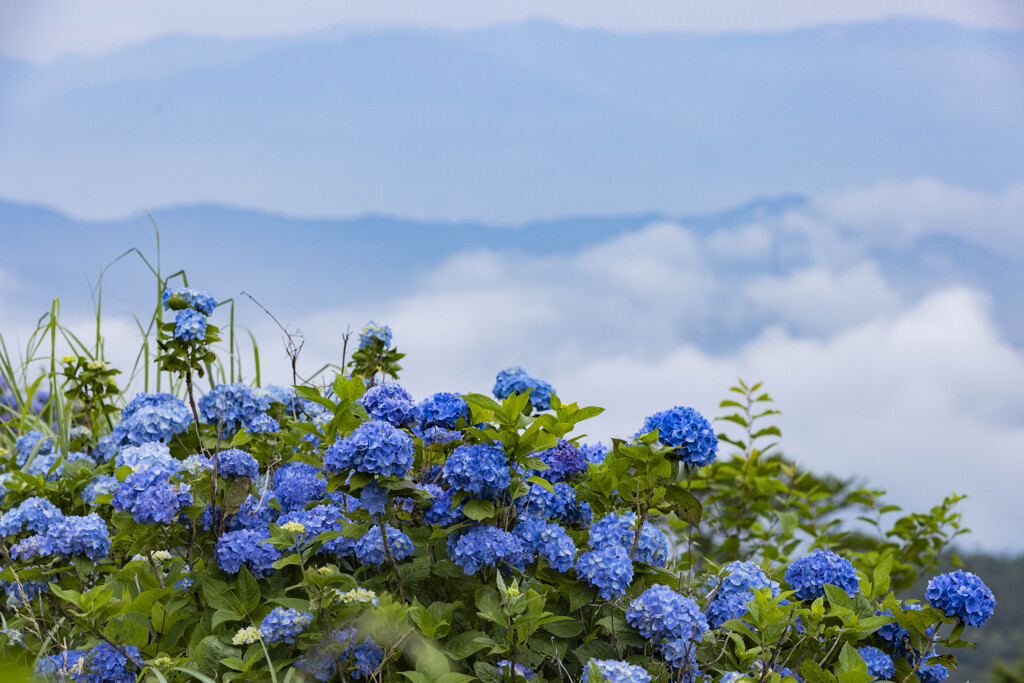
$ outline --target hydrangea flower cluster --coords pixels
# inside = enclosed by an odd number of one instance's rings
[[[603,678],[610,683],[650,683],[651,675],[642,667],[617,660],[603,660],[591,659],[583,670],[581,683],[589,683],[589,663],[596,664]]]
[[[713,428],[706,418],[693,408],[677,406],[669,410],[659,412],[646,418],[642,427],[635,436],[639,437],[657,429],[659,433],[658,439],[660,443],[666,446],[677,448],[676,453],[683,463],[701,467],[709,464],[716,459],[718,447],[718,440]]]
[[[849,561],[830,551],[820,548],[792,563],[785,573],[786,582],[794,589],[796,597],[802,600],[812,600],[823,595],[825,584],[837,586],[852,597],[859,591],[859,583],[854,568]]]
[[[380,324],[370,320],[361,330],[359,338],[359,348],[363,349],[369,346],[375,341],[380,341],[386,348],[390,345],[392,338],[392,332],[389,326]]]
[[[422,430],[421,438],[423,439],[424,445],[428,446],[451,443],[451,442],[461,440],[462,436],[458,431],[435,426]]]
[[[403,387],[396,383],[386,383],[369,388],[358,402],[365,407],[371,419],[385,421],[396,427],[401,427],[413,424],[416,420],[414,403],[411,396]]]
[[[890,656],[877,648],[871,646],[856,648],[859,653],[867,666],[867,672],[878,680],[890,680],[895,674],[895,666]]]
[[[359,680],[370,677],[383,662],[384,650],[369,636],[362,643],[356,644],[357,632],[353,629],[345,629],[337,632],[333,637],[325,638],[322,643],[307,652],[297,660],[296,665],[300,670],[321,683],[327,681],[336,671],[339,665],[348,671],[352,679]]]
[[[633,566],[628,554],[628,550],[618,545],[612,545],[607,547],[582,554],[576,564],[577,574],[591,585],[598,588],[598,592],[601,597],[609,600],[620,597],[624,594],[633,578]]]
[[[621,514],[610,513],[600,520],[592,524],[589,530],[589,545],[596,550],[611,547],[624,548],[628,554],[633,542],[635,533],[636,513],[630,512]],[[668,539],[665,533],[647,521],[642,528],[634,560],[657,566],[664,566],[668,555]]]
[[[909,632],[904,628],[894,621],[880,627],[875,634],[889,646],[893,653],[899,656],[910,658],[915,656],[915,652],[909,645]],[[905,611],[914,611],[923,609],[922,605],[914,603],[902,604],[901,609]],[[892,611],[886,610],[876,610],[876,615],[893,617]],[[929,628],[927,632],[930,636],[933,629]]]
[[[680,639],[699,642],[704,633],[709,629],[704,615],[695,601],[678,593],[667,586],[659,584],[649,588],[630,603],[626,613],[626,621],[639,631],[642,636],[658,641]]]
[[[275,607],[262,621],[259,629],[267,643],[274,644],[281,643],[294,644],[296,637],[306,630],[313,619],[313,615],[293,608]]]
[[[186,341],[201,341],[205,339],[206,335],[207,323],[206,316],[196,310],[190,309],[184,309],[177,312],[175,319],[175,324],[174,337]]]
[[[144,524],[170,523],[177,519],[178,514],[182,508],[192,505],[193,499],[188,484],[171,484],[170,477],[177,471],[158,466],[143,466],[129,474],[119,486],[112,497],[111,504],[116,511],[129,511],[137,522]]]
[[[563,573],[572,568],[575,562],[577,550],[575,544],[564,528],[556,524],[548,523],[531,515],[525,515],[520,517],[513,533],[520,542],[522,548],[521,561],[522,565],[531,562],[538,555],[544,558],[553,569]]]
[[[984,625],[993,614],[996,603],[993,593],[980,578],[972,573],[958,570],[933,577],[929,582],[925,595],[930,605],[944,612],[946,616],[955,617],[967,625],[978,627]]]
[[[580,444],[579,448],[585,459],[588,463],[600,464],[603,463],[609,451],[608,447],[601,442],[596,444]]]
[[[576,489],[565,483],[555,483],[552,492],[537,484],[531,485],[525,504],[526,511],[534,515],[545,518],[560,521],[573,527],[580,528],[587,526],[592,521],[592,512],[589,504],[584,501],[577,501]]]
[[[73,555],[83,556],[95,561],[107,557],[111,544],[108,526],[98,514],[92,513],[86,517],[66,516],[51,524],[45,533],[26,539],[12,549],[12,556],[21,555],[26,559],[33,556],[52,556],[69,557]]]
[[[453,499],[456,489],[448,489],[439,493],[432,503],[431,507],[427,509],[424,515],[424,521],[429,524],[444,526],[451,526],[465,519],[463,512],[463,502],[453,506]],[[427,487],[433,486],[428,484]]]
[[[385,476],[404,476],[414,462],[413,440],[404,432],[381,420],[375,420],[362,424],[350,434],[329,447],[324,458],[325,469],[334,472],[343,472],[351,470]]]
[[[941,664],[934,664],[922,666],[916,671],[920,683],[939,683],[944,680],[949,676],[949,669]]]
[[[551,482],[558,482],[569,481],[588,470],[588,463],[579,448],[570,442],[559,439],[556,446],[541,452],[537,454],[550,468],[539,473],[539,475]]]
[[[18,437],[15,442],[16,464],[20,467],[24,467],[29,458],[34,452],[38,455],[45,455],[53,453],[54,447],[53,441],[41,432],[36,430],[32,430]]]
[[[115,428],[110,436],[114,437],[111,445],[115,453],[119,447],[128,444],[139,445],[157,441],[168,442],[191,426],[193,419],[192,413],[185,402],[168,393],[152,393],[140,392],[133,398],[122,412],[122,421]]]
[[[356,541],[354,550],[357,558],[362,564],[379,566],[387,559],[380,525],[374,525],[364,536]],[[414,550],[414,544],[406,534],[390,525],[386,526],[389,547],[393,558],[398,562],[411,556]]]
[[[114,459],[115,468],[126,466],[137,472],[152,469],[167,472],[168,476],[178,471],[182,463],[172,456],[167,445],[159,442],[153,442],[135,446],[125,446]]]
[[[83,490],[81,496],[83,501],[90,505],[94,505],[99,497],[105,495],[113,495],[120,483],[115,477],[107,475],[100,475],[93,478],[86,486]]]
[[[277,433],[281,431],[281,427],[277,420],[264,413],[253,418],[248,427],[248,431],[253,434]]]
[[[545,381],[533,377],[520,367],[510,367],[498,373],[493,391],[494,396],[499,400],[507,398],[512,395],[530,392],[530,403],[533,410],[538,412],[550,409],[551,396],[554,392],[552,385]]]
[[[446,483],[454,489],[465,492],[471,496],[484,499],[495,498],[501,495],[511,483],[511,476],[504,451],[500,447],[479,444],[458,446],[446,461],[443,468],[443,476]]]
[[[322,470],[305,462],[293,461],[286,464],[276,471],[273,476],[273,490],[283,512],[288,512],[304,508],[308,503],[324,498],[326,494],[327,482],[325,478],[321,477]]]
[[[230,531],[222,535],[215,544],[215,558],[219,567],[228,574],[238,574],[243,563],[254,576],[261,577],[272,568],[273,563],[280,558],[280,552],[270,544],[263,542],[267,535],[265,531],[259,531],[248,529],[243,529],[235,531]]]
[[[144,664],[144,659],[137,647],[133,645],[126,645],[120,646],[120,651],[106,642],[101,642],[82,656],[83,660],[81,664],[81,671],[74,679],[86,683],[133,683],[137,680],[139,670]]]
[[[447,542],[448,557],[454,562],[467,574],[474,574],[483,566],[496,566],[501,563],[517,564],[523,553],[523,546],[516,536],[497,527],[484,525],[472,528],[463,532],[450,535]]]
[[[537,677],[536,672],[517,662],[513,665],[509,660],[502,660],[496,663],[496,666],[502,671],[503,675],[507,675],[510,666],[512,665],[516,676],[526,679],[532,679]]]
[[[217,453],[217,462],[218,476],[222,478],[248,478],[254,481],[259,475],[259,468],[258,464],[253,456],[239,449],[227,449]]]
[[[779,586],[777,582],[773,581],[762,569],[752,562],[734,561],[722,567],[723,576],[719,585],[710,579],[709,583],[714,590],[714,594],[706,609],[706,615],[711,628],[719,628],[726,620],[742,617],[747,611],[747,605],[753,598],[753,590],[771,587],[773,595],[777,595]]]
[[[162,302],[165,310],[177,310],[192,309],[204,315],[211,315],[217,304],[216,300],[210,293],[189,288],[169,288],[162,294]]]
[[[254,418],[269,409],[269,400],[267,395],[243,383],[216,385],[212,391],[199,398],[197,405],[201,419],[207,424],[220,425],[226,430],[231,431],[239,427],[250,424]]]
[[[17,506],[0,516],[0,536],[13,536],[25,532],[37,534],[45,534],[51,526],[63,519],[63,512],[49,501],[40,497],[30,497]]]
[[[68,650],[44,657],[38,661],[34,670],[35,676],[42,681],[49,681],[67,679],[71,677],[72,670],[83,658],[85,654],[82,650]]]
[[[416,407],[415,416],[421,430],[425,430],[431,427],[441,427],[447,429],[457,429],[459,419],[468,420],[469,416],[469,406],[460,395],[446,392],[439,392],[421,401]]]

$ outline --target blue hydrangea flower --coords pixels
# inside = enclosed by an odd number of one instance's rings
[[[539,485],[535,484],[531,485],[525,504],[526,511],[539,517],[556,520],[576,528],[582,528],[591,523],[592,513],[589,504],[583,501],[577,501],[577,491],[567,483],[555,483],[551,492]]]
[[[513,668],[516,675],[526,679],[532,679],[537,677],[537,673],[532,670],[519,663],[515,663]],[[513,666],[511,662],[507,660],[501,660],[495,665],[502,671],[503,675],[507,675],[510,666]]]
[[[206,335],[207,321],[204,315],[192,309],[184,309],[177,312],[175,319],[175,324],[174,337],[186,341],[200,341],[204,340]]]
[[[588,464],[579,448],[570,442],[559,439],[556,446],[536,454],[548,465],[549,469],[537,473],[541,476],[551,482],[569,481],[581,474],[587,472]]]
[[[515,394],[530,392],[530,403],[533,410],[537,412],[550,409],[551,394],[555,393],[553,387],[548,382],[532,377],[520,367],[510,367],[498,373],[493,391],[494,396],[500,400]]]
[[[939,683],[947,678],[949,674],[949,669],[941,664],[933,664],[920,667],[916,673],[920,683]]]
[[[464,520],[463,509],[463,502],[453,507],[453,497],[456,492],[454,489],[447,489],[438,494],[432,503],[431,507],[427,509],[424,515],[424,521],[429,524],[443,526],[450,526]]]
[[[425,430],[431,427],[442,427],[448,429],[455,429],[460,418],[468,421],[469,415],[469,406],[459,394],[440,392],[425,399],[418,404],[415,410],[415,415],[420,428]]]
[[[162,296],[162,302],[165,310],[181,310],[185,308],[190,308],[205,315],[211,315],[217,303],[214,297],[207,292],[186,288],[179,288],[166,289]]]
[[[444,480],[450,487],[464,492],[476,498],[495,498],[501,495],[511,483],[511,476],[504,451],[499,447],[479,444],[460,446],[454,450],[445,463],[443,469]]]
[[[610,513],[600,520],[591,525],[589,532],[589,543],[592,548],[599,549],[615,546],[624,548],[628,554],[631,549],[635,533],[634,526],[637,520],[635,512],[620,514]],[[656,566],[664,566],[668,555],[668,539],[665,533],[647,521],[642,528],[637,549],[634,558],[636,562],[642,562]]]
[[[221,426],[228,431],[250,424],[254,418],[269,409],[269,399],[265,393],[243,383],[218,385],[210,392],[199,398],[197,405],[201,419],[208,424]]]
[[[741,680],[745,678],[751,680],[749,676],[740,672],[732,671],[728,672],[725,672],[722,676],[719,683],[736,683]]]
[[[164,443],[152,442],[134,446],[125,446],[114,458],[115,467],[129,466],[133,471],[139,472],[150,469],[166,472],[168,476],[180,470],[182,463],[171,455],[169,448]]]
[[[523,548],[518,538],[512,534],[494,526],[482,525],[448,536],[447,547],[449,558],[459,566],[467,574],[474,574],[483,566],[495,566],[504,562],[516,563],[522,555]]]
[[[42,555],[69,557],[73,555],[84,556],[94,561],[107,557],[111,544],[108,526],[98,514],[92,513],[85,517],[67,516],[49,527],[42,539]]]
[[[128,475],[120,484],[112,497],[111,505],[117,512],[129,510],[137,522],[147,524],[159,523],[168,524],[175,520],[182,508],[192,505],[193,499],[188,486],[184,484],[171,484],[169,478],[175,471],[156,466],[154,467],[142,467]]]
[[[617,660],[603,660],[591,659],[583,669],[581,683],[589,683],[589,663],[596,664],[603,678],[610,683],[650,683],[651,675],[642,667]]]
[[[280,552],[268,543],[262,542],[270,536],[269,530],[262,530],[242,529],[237,531],[230,531],[221,536],[215,547],[215,558],[219,567],[228,574],[237,574],[244,563],[254,576],[262,577],[265,573],[271,570],[274,562],[280,558]]]
[[[263,635],[263,639],[268,643],[273,644],[281,643],[294,644],[296,637],[306,630],[314,618],[311,613],[305,613],[293,608],[275,607],[263,620],[259,628]]]
[[[50,681],[66,679],[70,677],[72,668],[83,658],[85,653],[80,650],[71,650],[41,658],[37,663],[34,672],[37,678],[44,681]]]
[[[984,625],[993,614],[996,603],[993,593],[979,577],[972,573],[958,570],[933,577],[929,582],[925,595],[930,605],[942,611],[948,616],[955,617],[968,625],[978,627]]]
[[[280,515],[279,511],[269,504],[276,499],[272,493],[265,493],[261,496],[249,495],[240,507],[238,512],[231,516],[227,526],[228,530],[248,529],[267,530],[269,523],[276,523]],[[202,519],[207,520],[207,511],[211,508],[207,506]],[[208,526],[212,520],[212,513],[209,521],[204,521],[204,526]]]
[[[44,455],[37,454],[23,470],[27,474],[45,476],[48,481],[54,481],[62,475],[65,463],[81,460],[91,460],[87,454],[78,452],[68,453],[65,458],[60,452],[55,452]]]
[[[672,668],[678,670],[686,666],[689,670],[681,683],[696,683],[702,680],[699,676],[695,675],[697,665],[696,652],[696,643],[690,639],[682,638],[673,638],[659,644],[657,650]]]
[[[238,449],[229,449],[218,452],[217,457],[218,476],[222,478],[248,478],[255,481],[259,475],[259,467],[257,462],[251,454]]]
[[[281,430],[280,423],[265,413],[263,413],[253,418],[249,425],[248,431],[253,434],[266,433],[279,433]]]
[[[308,510],[300,509],[282,515],[277,519],[276,524],[283,525],[289,522],[296,522],[303,525],[306,529],[299,538],[300,545],[312,542],[318,535],[330,531],[342,531],[345,518],[339,505],[332,503],[316,506]],[[342,536],[325,542],[320,549],[321,554],[330,551],[336,554],[350,554],[354,550],[355,539],[349,539]]]
[[[388,490],[378,485],[374,481],[359,490],[359,502],[362,507],[373,515],[383,514],[389,499],[388,494]]]
[[[324,498],[326,494],[327,482],[325,478],[321,477],[322,470],[307,463],[294,461],[284,465],[273,474],[273,487],[275,495],[281,506],[283,513],[301,509],[311,502]]]
[[[63,519],[63,513],[49,501],[40,497],[30,497],[17,506],[0,516],[0,536],[13,536],[25,532],[39,534],[45,534],[51,526]]]
[[[380,526],[375,524],[365,535],[355,543],[355,554],[361,564],[366,565],[372,564],[379,566],[387,559],[385,552]],[[405,534],[388,524],[387,529],[388,543],[392,556],[396,561],[400,561],[412,555],[414,546],[410,538]]]
[[[103,495],[113,495],[120,483],[115,477],[107,475],[100,475],[93,478],[82,491],[81,497],[83,501],[90,505],[94,505],[97,498]]]
[[[361,329],[359,340],[359,348],[362,349],[370,345],[375,341],[381,341],[386,348],[390,345],[392,338],[392,332],[389,326],[370,321]]]
[[[415,422],[415,405],[410,394],[397,383],[387,383],[372,387],[358,400],[366,409],[372,419],[385,421],[396,427],[408,426]]]
[[[812,600],[823,595],[825,584],[835,585],[853,597],[859,590],[859,585],[855,570],[849,561],[830,551],[818,548],[810,554],[795,561],[785,572],[785,580],[794,589],[796,597],[802,600]]]
[[[446,429],[442,427],[430,427],[419,433],[426,447],[439,444],[445,444],[460,440],[462,437],[461,433],[455,430]]]
[[[362,424],[350,434],[329,447],[324,458],[325,470],[339,473],[351,470],[385,476],[404,476],[413,464],[414,456],[414,445],[412,439],[404,432],[383,421],[375,420]]]
[[[706,609],[706,615],[711,628],[719,628],[726,620],[742,617],[748,610],[747,604],[754,598],[753,590],[771,587],[773,595],[777,595],[779,586],[777,582],[773,581],[762,569],[752,562],[734,561],[722,567],[723,576],[720,583],[709,578],[708,584],[715,590],[713,596]]]
[[[870,675],[875,676],[876,680],[888,680],[895,675],[895,666],[890,656],[877,648],[873,647],[861,647],[856,650],[861,656],[867,666],[867,670]]]
[[[575,544],[564,528],[556,524],[548,523],[531,515],[525,515],[520,517],[513,533],[520,542],[522,547],[524,565],[538,555],[546,559],[549,565],[557,571],[564,573],[574,566],[577,550]]]
[[[658,439],[661,444],[679,449],[676,452],[681,462],[701,467],[709,464],[715,460],[718,448],[718,441],[711,424],[697,411],[688,407],[677,406],[669,410],[659,412],[646,418],[641,429],[636,433],[637,438],[656,429],[660,432]]]
[[[598,593],[603,598],[611,600],[623,596],[633,577],[633,566],[626,549],[617,544],[582,554],[576,564],[577,574],[591,585],[599,589]]]
[[[385,652],[371,637],[367,637],[362,643],[356,644],[357,632],[353,629],[344,629],[328,637],[319,645],[306,651],[304,655],[297,660],[296,666],[310,676],[323,683],[336,673],[339,663],[343,670],[347,670],[354,680],[369,678],[381,665]]]
[[[876,635],[888,644],[895,655],[909,658],[917,652],[910,647],[909,632],[904,628],[894,621],[879,628]],[[914,603],[901,604],[901,609],[905,611],[914,611],[923,609],[922,605]],[[877,616],[894,616],[890,610],[875,611]],[[932,627],[926,632],[931,635]]]
[[[156,441],[169,442],[174,436],[187,430],[193,422],[193,414],[185,402],[168,393],[152,393],[140,392],[131,400],[122,413],[122,421],[115,429],[116,435],[125,442],[137,445]]]
[[[124,645],[120,646],[123,653],[106,642],[102,642],[84,654],[82,673],[74,679],[86,683],[135,683],[140,669],[144,664],[144,659],[136,646],[132,645]]]
[[[54,442],[40,431],[32,430],[18,437],[15,442],[16,464],[20,467],[24,467],[29,457],[35,452],[37,456],[53,453],[54,449]]]
[[[659,584],[649,588],[630,603],[626,613],[627,622],[635,628],[645,637],[659,641],[664,640],[681,639],[699,642],[704,633],[708,630],[708,624],[695,601],[678,593],[667,586]]]
[[[580,444],[579,448],[585,459],[588,463],[600,464],[603,463],[609,451],[608,447],[601,442],[596,444]]]

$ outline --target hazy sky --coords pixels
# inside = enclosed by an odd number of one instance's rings
[[[932,18],[975,27],[1017,30],[1024,28],[1024,4],[1018,0],[865,0],[834,2],[815,0],[717,0],[700,3],[676,0],[560,0],[503,0],[495,3],[476,0],[378,0],[362,3],[315,0],[282,3],[276,0],[177,0],[173,2],[126,0],[1,0],[0,9],[0,54],[41,62],[69,53],[95,54],[143,42],[168,33],[226,37],[294,35],[341,25],[371,26],[404,25],[461,29],[542,18],[577,27],[596,27],[619,31],[684,31],[707,32],[738,31],[775,31],[823,24],[895,17]]]

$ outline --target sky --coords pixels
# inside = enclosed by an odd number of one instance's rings
[[[482,2],[276,3],[0,2],[0,55],[21,61],[0,72],[0,94],[11,93],[0,129],[0,200],[47,206],[85,220],[66,229],[96,238],[91,247],[54,240],[50,271],[41,277],[36,254],[19,253],[18,223],[1,223],[0,308],[4,338],[23,342],[50,298],[68,292],[65,321],[87,335],[92,314],[82,293],[102,265],[131,246],[152,244],[143,209],[194,203],[251,208],[282,219],[280,234],[258,245],[237,225],[209,244],[237,243],[214,254],[168,214],[163,229],[165,268],[188,267],[194,285],[239,300],[238,317],[260,342],[264,381],[288,382],[278,329],[240,291],[274,303],[272,312],[306,339],[300,366],[308,370],[338,359],[341,333],[372,319],[391,325],[405,358],[402,381],[417,399],[436,391],[489,391],[498,370],[516,364],[551,382],[563,398],[608,409],[586,427],[594,439],[631,435],[652,412],[683,404],[712,416],[735,380],[764,381],[780,407],[785,453],[811,468],[864,479],[909,509],[926,509],[951,492],[967,493],[965,523],[976,530],[965,546],[1023,552],[1024,504],[1015,487],[1024,477],[1024,323],[1015,304],[1024,258],[1024,170],[1016,151],[1024,136],[1018,32],[1024,30],[1024,2],[641,2]],[[528,221],[574,214],[660,213],[629,228],[548,251],[536,243],[469,247],[453,237],[428,259],[389,258],[386,233],[368,255],[291,216],[349,217],[370,211],[421,220],[488,222],[480,230],[509,230]],[[104,292],[110,359],[129,367],[139,340],[132,316],[146,313],[149,281],[140,267],[122,262]],[[373,70],[395,44],[412,60],[442,48],[455,85],[393,70]],[[326,54],[368,75],[322,101],[304,68]],[[680,62],[645,82],[629,69],[657,62],[662,46],[650,33],[714,37],[669,48],[694,51],[693,78]],[[703,226],[682,216],[726,210],[747,200],[784,194],[804,197],[787,209]],[[628,34],[638,50],[618,52],[608,36],[500,28],[538,17],[565,26]],[[895,18],[946,21],[899,25],[892,31],[800,33],[807,28]],[[569,51],[548,68],[546,49],[563,41],[600,58],[590,63]],[[321,133],[347,152],[346,167],[322,153]],[[393,25],[440,30],[425,47]],[[720,67],[744,87],[698,77]],[[771,53],[780,55],[764,78],[754,67]],[[856,47],[823,53],[830,40]],[[708,94],[695,113],[689,94]],[[482,89],[497,74],[498,92]]]

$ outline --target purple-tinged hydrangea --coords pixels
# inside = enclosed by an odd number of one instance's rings
[[[291,522],[301,524],[305,529],[298,539],[300,546],[310,543],[320,534],[331,531],[342,531],[345,518],[341,507],[333,503],[316,506],[308,510],[300,509],[281,515],[275,523],[280,526]],[[355,540],[342,536],[324,542],[319,551],[322,555],[329,552],[341,555],[350,554],[354,551]]]
[[[536,411],[541,411],[550,409],[551,396],[554,392],[552,385],[545,381],[532,377],[520,367],[510,367],[498,373],[493,391],[494,396],[499,399],[504,399],[514,394],[522,394],[530,391],[530,406]]]
[[[618,545],[612,545],[605,548],[584,553],[576,563],[576,570],[579,576],[598,589],[599,595],[603,598],[611,600],[623,596],[633,578],[633,566],[628,554],[628,550]]]
[[[82,492],[81,497],[83,501],[90,505],[94,505],[99,497],[105,495],[113,495],[120,483],[115,477],[107,475],[100,475],[93,478],[85,487]]]
[[[283,513],[301,509],[311,502],[324,498],[326,494],[327,482],[325,478],[321,476],[322,470],[308,463],[298,461],[294,461],[284,465],[273,474],[273,487],[275,495],[281,506]]]
[[[361,564],[380,566],[387,558],[380,526],[375,524],[365,535],[356,541],[354,550],[357,558]],[[411,556],[414,550],[414,545],[410,538],[404,533],[392,526],[386,525],[388,544],[394,561],[400,561]]]
[[[626,621],[645,637],[659,641],[666,640],[681,639],[699,642],[704,633],[708,630],[708,624],[695,601],[678,593],[667,586],[659,584],[649,588],[631,602],[626,613]]]
[[[80,650],[71,650],[40,658],[35,667],[34,673],[37,678],[43,681],[67,680],[72,674],[72,670],[86,654]]]
[[[105,642],[100,642],[97,646],[85,653],[80,675],[75,676],[75,680],[87,683],[135,683],[141,667],[145,665],[143,656],[135,645],[123,645],[118,649]]]
[[[516,564],[523,553],[523,547],[518,538],[498,527],[485,525],[471,528],[448,536],[448,558],[461,567],[466,574],[475,574],[483,567],[494,567],[502,563]]]
[[[432,503],[431,507],[427,509],[424,515],[424,521],[429,524],[438,525],[444,527],[453,525],[466,519],[463,514],[463,503],[453,506],[453,497],[456,493],[455,489],[447,489],[438,494]]]
[[[218,476],[222,478],[247,478],[255,481],[259,475],[259,465],[252,455],[239,449],[227,449],[216,454]]]
[[[794,589],[796,597],[802,600],[811,600],[824,595],[824,585],[834,585],[853,597],[859,590],[859,585],[855,570],[849,561],[830,551],[818,548],[808,555],[797,560],[785,571],[785,580]]]
[[[444,480],[450,487],[467,493],[472,497],[490,499],[500,496],[511,483],[511,477],[505,453],[500,447],[480,444],[460,446],[454,450],[445,463],[443,469]]]
[[[147,470],[156,470],[170,474],[178,472],[182,466],[182,462],[172,456],[167,445],[159,442],[153,442],[135,446],[125,446],[114,459],[115,467],[129,466],[135,473]]]
[[[867,666],[867,672],[878,680],[888,680],[895,675],[895,666],[890,656],[877,648],[873,647],[861,647],[856,649]]]
[[[618,546],[625,549],[628,555],[631,550],[635,534],[636,513],[629,512],[619,515],[610,513],[600,520],[591,525],[589,532],[589,543],[592,548],[599,549]],[[642,562],[656,566],[664,566],[668,555],[668,539],[665,533],[647,521],[642,528],[634,559],[638,562]]]
[[[581,501],[577,501],[577,491],[567,483],[555,483],[551,492],[539,484],[531,485],[525,504],[525,508],[528,513],[544,518],[556,520],[577,528],[582,528],[588,525],[592,519],[592,512],[588,503]]]
[[[726,620],[742,617],[748,610],[747,604],[754,598],[753,590],[771,587],[773,595],[778,595],[779,584],[771,579],[762,569],[752,562],[735,561],[725,565],[722,569],[722,577],[720,583],[711,578],[707,582],[714,591],[713,596],[706,609],[706,615],[711,628],[719,628]]]
[[[404,432],[383,421],[376,420],[362,424],[346,437],[339,440],[328,448],[324,458],[325,469],[332,472],[340,473],[352,470],[360,472],[385,476],[404,476],[413,464],[414,456],[414,445],[412,439]]]
[[[296,637],[306,630],[313,620],[313,615],[293,608],[275,607],[262,621],[259,628],[266,642],[272,644],[282,643],[294,645]]]
[[[446,444],[455,441],[461,440],[462,435],[459,431],[434,426],[436,427],[430,427],[422,431],[420,435],[423,440],[425,446],[430,446],[440,444]]]
[[[221,426],[228,431],[247,425],[258,415],[265,412],[269,407],[269,400],[264,392],[242,383],[216,385],[212,391],[199,398],[197,405],[202,420],[208,424]]]
[[[415,410],[415,415],[420,428],[425,430],[431,427],[442,427],[448,429],[456,429],[460,419],[469,421],[469,407],[461,395],[445,392],[439,392],[425,399],[418,404]]]
[[[206,318],[203,314],[191,309],[184,309],[177,312],[175,319],[175,324],[174,337],[184,341],[202,341],[206,338],[207,322]]]
[[[496,665],[501,671],[503,676],[508,674],[510,665],[512,666],[516,675],[525,679],[532,679],[537,677],[536,672],[517,662],[513,666],[511,662],[507,660],[500,660]]]
[[[122,422],[114,429],[122,446],[126,443],[138,445],[156,441],[169,442],[174,436],[187,430],[193,421],[193,414],[185,402],[168,393],[150,393],[140,392],[131,400],[122,413]]]
[[[278,433],[282,430],[277,420],[276,420],[265,413],[261,413],[251,420],[248,430],[251,434],[274,433]]]
[[[179,287],[166,289],[162,296],[162,302],[165,310],[182,310],[188,307],[205,315],[211,315],[218,302],[215,298],[207,292],[197,290],[190,288]]]
[[[579,448],[585,459],[588,463],[599,464],[603,463],[609,451],[608,447],[601,442],[596,444],[580,444]]]
[[[396,383],[387,383],[372,387],[358,400],[366,409],[372,420],[383,420],[396,427],[408,426],[415,422],[415,405],[410,394],[403,387]]]
[[[382,342],[386,348],[390,345],[392,338],[392,332],[389,326],[380,324],[370,320],[361,330],[359,338],[359,348],[363,349],[378,341]]]
[[[45,534],[51,526],[63,519],[63,513],[49,501],[40,497],[32,497],[25,500],[19,505],[0,516],[0,536],[13,536],[25,532],[39,534]]]
[[[583,669],[581,683],[589,683],[589,664],[592,663],[596,665],[602,676],[609,683],[650,683],[651,675],[642,667],[617,660],[603,660],[591,659]]]
[[[947,678],[949,674],[949,669],[945,666],[941,664],[933,664],[920,667],[916,673],[920,683],[939,683]]]
[[[535,556],[540,556],[547,560],[548,564],[557,571],[564,573],[574,566],[577,550],[575,544],[564,528],[556,524],[548,523],[531,515],[522,515],[513,532],[522,545],[522,565],[532,561]]]
[[[133,472],[119,485],[112,498],[111,504],[115,511],[129,511],[137,522],[147,524],[159,523],[168,524],[175,520],[182,508],[193,505],[193,498],[187,485],[170,483],[169,478],[174,472],[158,467],[144,467]]]
[[[42,539],[42,555],[69,557],[73,555],[83,556],[95,561],[99,560],[107,556],[111,545],[108,526],[96,512],[84,517],[67,516],[49,527]]]
[[[587,472],[588,464],[579,448],[570,442],[559,439],[555,446],[537,454],[550,468],[537,474],[551,482],[558,482],[569,481],[581,474]]]
[[[29,457],[35,452],[37,456],[53,453],[54,449],[54,442],[40,431],[32,430],[18,437],[15,442],[16,464],[20,467],[24,467]]]
[[[688,407],[677,406],[669,410],[659,412],[646,418],[641,429],[636,433],[637,438],[656,429],[659,433],[658,440],[663,445],[677,448],[676,453],[681,462],[699,467],[707,465],[715,460],[718,448],[717,437],[711,424],[697,411]]]
[[[978,627],[984,625],[993,614],[996,603],[993,593],[979,577],[972,573],[960,569],[933,577],[929,582],[925,595],[930,605],[944,612],[946,616],[955,617],[967,625]]]
[[[279,550],[263,540],[269,538],[269,531],[265,530],[242,529],[225,533],[217,540],[215,548],[215,558],[219,568],[229,574],[237,574],[244,563],[254,576],[261,577],[272,568],[273,563],[282,556]]]

